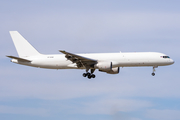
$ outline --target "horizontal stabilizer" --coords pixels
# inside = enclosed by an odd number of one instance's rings
[[[5,56],[13,59],[17,59],[18,61],[25,62],[31,62],[31,61],[26,59],[13,56]]]

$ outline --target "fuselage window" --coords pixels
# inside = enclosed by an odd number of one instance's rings
[[[168,56],[161,56],[161,58],[171,58]]]

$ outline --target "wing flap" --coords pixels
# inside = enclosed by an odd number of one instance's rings
[[[73,56],[79,59],[81,59],[81,61],[86,61],[97,62],[97,60],[92,59],[81,56],[71,53],[65,51],[59,50],[60,52],[64,54]]]
[[[68,52],[61,50],[58,51],[66,55],[65,57],[69,60],[73,62],[74,63],[76,63],[78,68],[85,66],[85,67],[88,66],[92,65],[97,63],[97,60],[96,60],[82,56]]]
[[[5,56],[13,59],[17,59],[18,61],[27,62],[31,62],[31,61],[26,59],[13,56]]]

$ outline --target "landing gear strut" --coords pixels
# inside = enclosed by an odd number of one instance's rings
[[[97,77],[92,73],[96,70],[95,69],[91,69],[91,73],[88,72],[88,70],[86,70],[86,73],[83,73],[83,77],[85,77],[89,78],[89,79]]]
[[[155,70],[156,72],[155,68],[159,67],[157,66],[153,66],[153,71],[152,76],[155,76]]]

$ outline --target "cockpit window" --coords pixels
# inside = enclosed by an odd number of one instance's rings
[[[168,56],[161,56],[161,58],[171,58]]]

